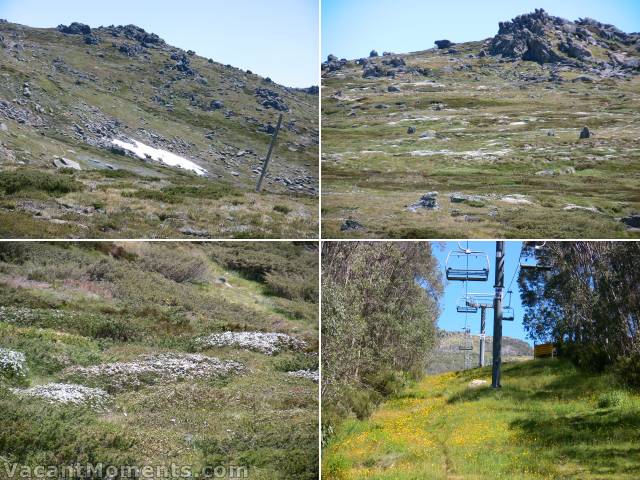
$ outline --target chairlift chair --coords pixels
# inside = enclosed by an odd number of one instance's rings
[[[539,263],[538,259],[533,255],[529,255],[521,258],[520,263],[520,268],[524,269],[535,270],[551,270],[552,266]],[[546,242],[544,242],[540,245],[534,244],[533,246],[534,250],[539,251],[545,249]]]
[[[447,280],[462,281],[487,281],[489,277],[489,271],[490,267],[489,258],[486,253],[463,248],[458,244],[459,249],[450,251],[447,256],[445,266],[446,276]]]
[[[477,307],[469,304],[469,300],[467,296],[464,296],[459,298],[456,305],[456,309],[458,313],[477,313],[478,309]]]
[[[466,297],[467,299],[466,301],[468,306],[478,308],[493,308],[494,293],[468,293]]]
[[[469,327],[465,327],[461,330],[463,330],[463,339],[462,343],[460,343],[458,347],[460,351],[471,351],[473,350],[473,346],[470,334],[470,329]]]
[[[515,316],[514,313],[514,309],[511,305],[511,301],[512,291],[510,290],[506,293],[508,293],[509,297],[508,305],[504,306],[503,307],[502,321],[514,321]]]

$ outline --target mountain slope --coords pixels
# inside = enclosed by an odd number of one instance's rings
[[[317,292],[318,253],[316,245],[260,242],[249,245],[237,242],[196,244],[190,243],[13,243],[0,244],[0,414],[4,420],[0,435],[0,455],[5,463],[23,466],[92,464],[140,466],[185,466],[198,474],[203,466],[245,467],[250,479],[317,479],[318,466],[318,385],[313,381],[318,369]],[[243,343],[232,342],[233,334]]]
[[[318,107],[317,87],[304,90],[283,87],[249,72],[226,66],[171,46],[158,37],[132,25],[94,28],[75,23],[55,29],[38,29],[4,22],[0,23],[0,123],[1,185],[9,196],[0,207],[4,235],[39,236],[179,236],[183,234],[206,236],[311,237],[315,229],[317,197]],[[285,115],[262,195],[253,192],[279,114]],[[72,192],[50,192],[32,172],[51,174],[48,183],[60,177],[71,177],[78,182]],[[15,170],[28,178],[15,180]],[[17,193],[6,187],[18,183]],[[183,168],[166,165],[179,163]]]
[[[496,391],[487,386],[491,380],[491,368],[429,376],[384,404],[366,421],[352,420],[344,423],[323,453],[323,478],[328,480],[369,478],[402,480],[467,478],[480,479],[544,479],[553,478],[608,479],[631,479],[636,477],[640,462],[637,445],[640,440],[640,395],[619,389],[610,375],[591,375],[578,371],[566,362],[551,358],[503,365],[502,389]]]
[[[439,330],[437,344],[432,354],[426,370],[427,374],[435,374],[450,371],[456,371],[464,369],[465,361],[465,351],[458,349],[465,344],[463,333]],[[529,344],[519,339],[503,336],[502,341],[502,361],[518,361],[531,359],[533,355],[533,349]],[[471,335],[473,349],[471,353],[471,363],[474,368],[479,365],[479,349],[480,335]],[[493,336],[486,335],[485,341],[485,365],[491,365],[492,360]]]
[[[640,105],[640,37],[588,19],[571,22],[538,11],[501,24],[495,38],[458,44],[439,40],[440,48],[402,54],[388,53],[350,61],[330,56],[323,65],[322,115],[323,121],[323,227],[325,236],[451,238],[474,237],[570,237],[638,237],[640,203],[636,186],[640,179],[638,113]]]

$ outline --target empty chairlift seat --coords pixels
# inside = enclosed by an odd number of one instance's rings
[[[489,258],[487,253],[460,248],[459,249],[450,251],[445,262],[446,280],[463,281],[487,281],[489,277]]]
[[[456,304],[456,309],[458,313],[476,313],[478,310],[478,308],[470,303],[470,299],[465,296],[459,298]]]

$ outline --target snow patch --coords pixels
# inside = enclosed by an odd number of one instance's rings
[[[111,143],[131,152],[139,158],[144,159],[149,158],[169,166],[177,167],[192,171],[201,176],[205,175],[207,171],[193,162],[168,151],[152,147],[144,144],[134,139],[130,139],[132,143],[125,142],[114,138]]]
[[[248,350],[257,351],[268,355],[272,355],[286,349],[293,350],[299,350],[306,347],[306,342],[283,333],[245,332],[228,332],[212,334],[206,337],[199,339],[198,342],[205,347],[216,347],[233,346]]]

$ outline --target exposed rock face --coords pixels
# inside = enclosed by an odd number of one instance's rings
[[[583,19],[573,22],[547,14],[543,9],[536,9],[533,13],[517,16],[513,20],[499,23],[499,33],[490,41],[489,50],[490,55],[500,55],[506,58],[518,59],[540,63],[567,63],[586,62],[590,64],[602,64],[606,62],[594,58],[591,48],[596,47],[612,50],[620,48],[619,42],[625,45],[632,45],[640,39],[639,34],[626,34],[612,25],[605,24],[589,19]],[[614,64],[626,68],[640,68],[640,59],[621,57],[613,58],[616,53],[608,52]]]
[[[61,24],[57,28],[59,31],[66,34],[83,35],[91,35],[91,29],[88,25],[76,22],[74,22],[67,26]]]
[[[288,111],[289,109],[287,105],[282,100],[277,92],[264,88],[257,88],[255,94],[264,100],[260,103],[267,108],[272,108],[279,111]]]
[[[376,50],[372,50],[369,55],[370,58],[374,57],[378,57],[379,56],[377,51]]]

